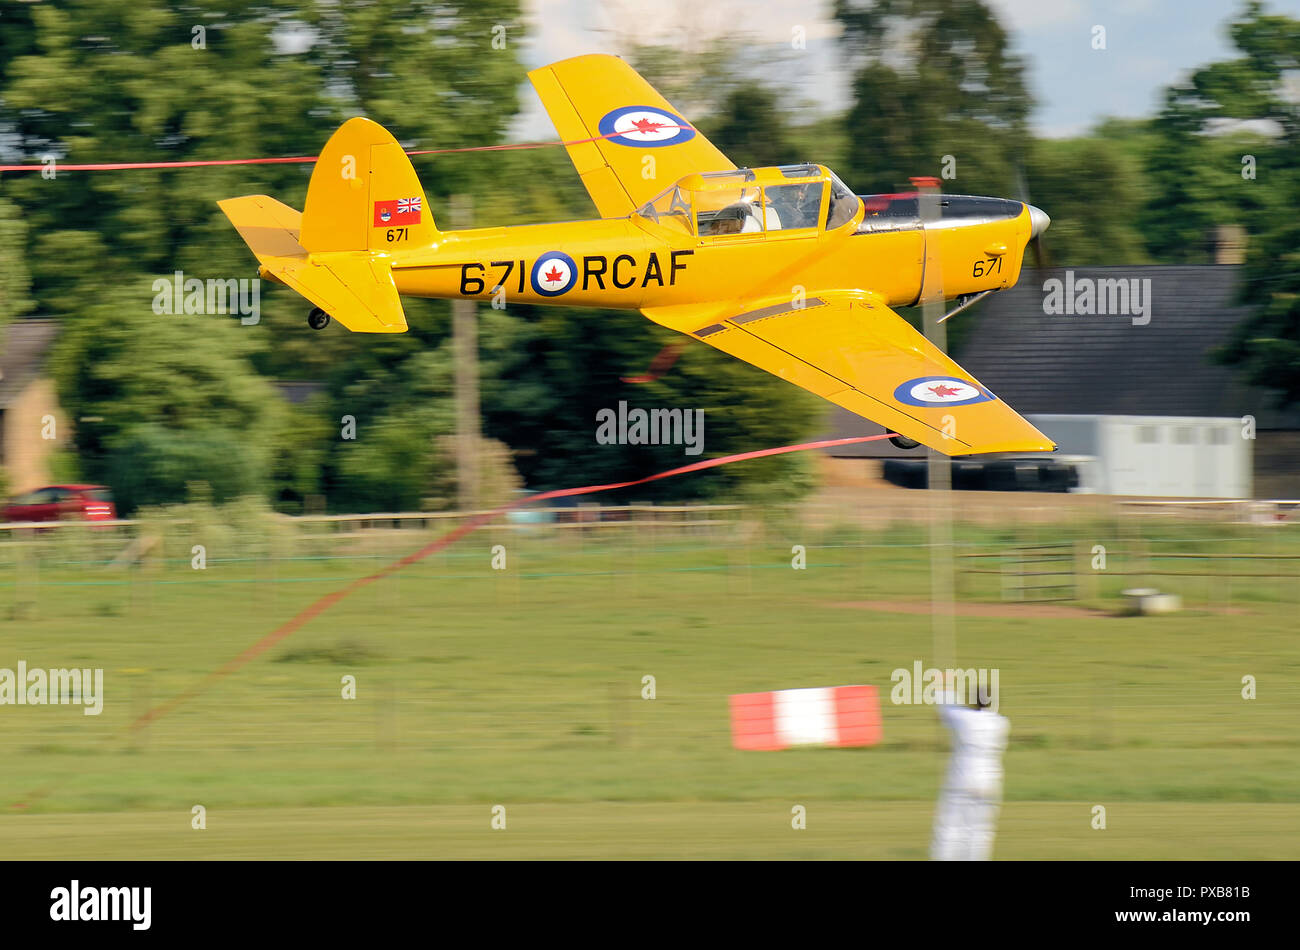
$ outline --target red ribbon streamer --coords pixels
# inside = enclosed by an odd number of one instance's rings
[[[634,376],[621,376],[620,380],[625,383],[632,384],[641,384],[654,381],[662,377],[675,363],[684,348],[687,341],[683,340],[667,344],[652,360],[645,374]]]
[[[62,164],[56,160],[52,167],[57,171],[86,171],[179,168],[264,164],[315,163],[319,156],[292,157],[181,161],[77,164]],[[523,150],[593,143],[627,133],[614,132],[609,134],[580,140],[509,144],[441,149],[413,150],[404,153],[409,156],[487,151]],[[12,164],[0,166],[0,172],[41,171],[50,166],[45,164],[35,165]],[[664,124],[661,128],[693,129],[688,125],[672,126]]]
[[[418,550],[319,599],[192,687],[166,702],[140,715],[130,726],[137,729],[162,716],[201,693],[207,686],[237,670],[355,591],[440,551],[500,514],[522,506],[550,499],[595,493],[631,487],[671,477],[746,460],[808,450],[874,441],[891,438],[895,433],[819,441],[753,451],[701,461],[629,481],[548,491],[525,497],[472,517],[461,525]]]

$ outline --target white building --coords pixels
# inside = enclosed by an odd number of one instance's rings
[[[1027,419],[1058,444],[1058,459],[1076,461],[1081,480],[1077,491],[1112,495],[1239,498],[1252,497],[1254,439],[1248,437],[1241,418],[1164,416],[1028,414]]]

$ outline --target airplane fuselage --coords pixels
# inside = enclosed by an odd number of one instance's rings
[[[717,301],[721,290],[727,299],[800,293],[802,287],[868,288],[891,307],[915,304],[924,295],[945,298],[1009,286],[1017,279],[1030,226],[1028,211],[994,220],[876,230],[862,228],[862,210],[847,224],[830,232],[817,228],[700,238],[651,222],[635,214],[620,218],[439,232],[433,245],[406,250],[397,232],[390,251],[376,254],[389,264],[399,294],[439,298],[467,298],[515,303],[622,309],[660,308]]]

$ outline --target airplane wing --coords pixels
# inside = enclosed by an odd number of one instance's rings
[[[980,453],[1055,451],[1056,445],[942,352],[875,295],[860,291],[831,291],[808,296],[799,307],[788,298],[763,300],[720,312],[693,305],[643,310],[653,321],[688,334],[902,435],[951,456]]]
[[[734,169],[735,165],[686,121],[647,81],[622,60],[614,56],[595,54],[576,57],[533,70],[528,75],[563,141],[576,143],[565,148],[602,217],[621,217],[646,203],[682,177],[697,172]],[[644,161],[653,158],[653,167]],[[646,168],[654,169],[648,178]]]

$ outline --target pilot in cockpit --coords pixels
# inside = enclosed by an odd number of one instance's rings
[[[760,223],[757,201],[745,200],[731,204],[720,210],[710,223],[710,234],[715,235],[762,232],[765,224],[767,230],[773,230],[782,228],[780,216],[770,203],[764,206],[762,223]]]
[[[780,226],[791,228],[816,227],[822,192],[822,184],[819,180],[793,184],[768,187],[765,192],[770,201],[772,208],[768,213],[769,221],[774,214],[779,215]],[[769,230],[773,226],[769,222]]]
[[[747,203],[743,202],[737,202],[718,211],[709,222],[709,232],[710,236],[737,234],[742,233],[750,216]]]

